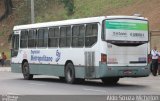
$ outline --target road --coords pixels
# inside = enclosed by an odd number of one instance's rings
[[[32,80],[23,80],[23,78],[22,74],[7,72],[0,72],[0,95],[159,95],[160,93],[160,76],[154,77],[151,74],[149,77],[139,78],[122,78],[117,85],[109,86],[102,84],[100,80],[90,81],[86,81],[85,83],[81,84],[67,84],[64,82],[60,80],[55,77],[49,76],[34,76],[34,79]]]

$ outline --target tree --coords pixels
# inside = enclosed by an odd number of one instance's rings
[[[4,4],[5,10],[4,14],[0,17],[0,21],[2,21],[4,19],[8,17],[8,14],[9,16],[12,12],[13,4],[12,5],[12,0],[3,0]]]
[[[64,3],[64,7],[66,8],[68,16],[69,15],[75,14],[74,13],[75,8],[74,4],[74,0],[62,0],[60,1]]]

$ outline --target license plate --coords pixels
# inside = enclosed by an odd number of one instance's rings
[[[130,70],[125,70],[123,73],[126,75],[132,74],[132,71]]]

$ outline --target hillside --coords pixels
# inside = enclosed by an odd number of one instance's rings
[[[150,30],[160,30],[160,4],[160,0],[74,0],[74,7],[75,5],[74,14],[72,15],[68,15],[63,3],[58,0],[35,0],[35,21],[38,22],[54,21],[59,20],[77,18],[106,15],[132,15],[136,13],[137,14],[138,13],[145,17],[149,19],[150,25]],[[13,1],[13,5],[14,7],[12,15],[11,15],[6,19],[1,22],[0,23],[0,52],[4,51],[8,52],[8,56],[9,54],[10,45],[8,42],[8,37],[11,32],[12,34],[12,29],[14,25],[25,24],[31,23],[30,22],[30,0],[11,0]],[[0,17],[4,11],[2,0],[0,2]],[[154,40],[153,44],[159,40],[156,35],[155,41]]]

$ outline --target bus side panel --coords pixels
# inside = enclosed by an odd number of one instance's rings
[[[51,65],[45,64],[47,65],[43,64],[44,65],[40,64],[29,64],[30,66],[30,73],[32,74],[47,75],[56,76],[60,76],[64,77],[64,66],[62,65]],[[85,78],[85,67],[83,66],[76,66],[75,69],[76,78]],[[22,73],[22,71],[21,64],[16,63],[12,63],[11,66],[11,72],[18,73]]]
[[[64,65],[51,65],[45,64],[47,65],[43,64],[30,64],[30,73],[33,74],[49,75],[55,76],[59,76],[64,77],[65,73],[64,75]],[[75,66],[75,77],[78,78],[84,78],[85,76],[85,68],[81,66]]]
[[[11,63],[11,72],[18,73],[22,73],[22,71],[21,64],[15,63]]]
[[[30,73],[32,74],[36,74],[49,75],[60,76],[64,76],[64,66],[60,65],[55,65],[49,64],[51,65],[47,64],[29,64],[30,66]]]
[[[76,66],[75,69],[75,77],[78,78],[85,78],[85,67],[83,66]]]

